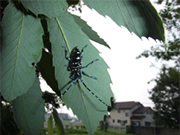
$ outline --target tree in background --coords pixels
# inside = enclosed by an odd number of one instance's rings
[[[155,104],[155,108],[154,116],[156,123],[157,127],[159,124],[160,126],[171,127],[178,127],[179,125],[179,104],[180,98],[179,93],[180,89],[179,84],[180,71],[176,68],[167,68],[164,66],[163,66],[157,78],[152,80],[155,81],[156,84],[149,93],[151,94],[150,100],[151,99]]]
[[[155,108],[154,116],[156,123],[157,126],[174,127],[179,127],[180,122],[179,119],[180,109],[179,105],[180,97],[180,72],[179,68],[180,62],[180,36],[179,32],[180,28],[180,1],[178,0],[171,0],[173,1],[165,0],[160,0],[156,3],[161,4],[165,3],[165,8],[161,10],[159,14],[161,16],[167,31],[167,39],[166,50],[163,48],[164,44],[163,45],[159,45],[151,48],[151,50],[146,50],[140,55],[136,58],[144,57],[148,57],[151,56],[156,58],[157,60],[161,60],[162,62],[166,62],[166,64],[163,64],[157,77],[155,79],[151,80],[156,83],[154,87],[149,92],[151,96],[150,98],[154,103],[155,105],[154,110]],[[168,65],[167,62],[171,62]]]

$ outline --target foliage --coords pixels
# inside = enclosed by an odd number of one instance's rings
[[[164,24],[167,31],[167,44],[163,44],[156,47],[152,47],[150,51],[149,50],[145,50],[138,58],[143,57],[148,57],[150,56],[167,61],[172,60],[178,65],[178,58],[180,50],[180,36],[179,32],[180,26],[180,5],[180,1],[178,0],[168,1],[170,0],[158,0],[157,3],[159,4],[163,4],[161,3],[165,2],[165,8],[160,10],[160,13],[159,13],[162,19]],[[164,46],[166,46],[167,50],[164,50]]]
[[[51,115],[48,120],[48,135],[53,135],[53,119],[52,115]]]
[[[180,4],[178,0],[171,1],[167,0],[164,0],[165,1],[166,8],[161,10],[160,14],[164,23],[168,33],[167,37],[167,41],[168,41],[166,45],[167,50],[166,50],[162,47],[165,45],[159,45],[155,47],[152,47],[151,50],[146,50],[140,55],[136,58],[147,57],[154,57],[158,60],[161,60],[162,62],[166,62],[166,64],[163,64],[160,70],[160,72],[156,78],[156,79],[151,80],[156,83],[154,87],[152,88],[150,92],[151,96],[150,99],[154,102],[155,106],[154,119],[155,117],[156,124],[160,126],[173,127],[179,127],[180,122],[179,119],[180,106],[179,108],[180,95],[179,93],[180,89],[179,87],[180,83],[179,79],[180,75],[179,69],[180,61],[180,36],[178,31],[180,27],[179,14],[179,6]],[[163,0],[158,0],[158,3],[163,3]],[[170,63],[172,64],[167,64],[168,61],[172,62]]]
[[[95,133],[93,134],[98,135],[105,135],[103,134],[110,135],[135,135],[131,133],[127,133],[123,132],[120,134],[119,132],[121,131],[118,130],[110,129],[109,128],[107,132],[97,129]],[[67,135],[86,135],[89,133],[84,129],[67,129],[65,130],[66,134]],[[54,131],[53,135],[58,135],[56,131],[56,128],[55,130],[54,128],[55,132]],[[42,129],[46,131],[48,130],[46,129]],[[43,135],[45,134],[40,134]]]
[[[65,133],[62,121],[59,116],[57,111],[55,110],[57,109],[53,109],[53,114],[55,122],[55,126],[57,129],[57,131],[58,135],[64,135]]]
[[[178,32],[180,28],[180,9],[179,4],[180,6],[180,1],[178,0],[171,0],[173,1],[167,0],[159,0],[158,3],[166,2],[165,3],[165,9],[162,9],[159,14],[160,14],[165,25],[165,27],[176,40],[177,36],[180,36],[180,34],[174,32]]]
[[[57,110],[55,109],[54,108],[52,114],[48,119],[47,121],[48,127],[46,131],[46,128],[43,129],[40,134],[46,134],[46,132],[48,132],[48,135],[54,135],[54,133],[60,135],[64,135],[65,134],[64,127],[62,123],[62,121],[58,114]]]
[[[13,113],[15,121],[24,134],[28,135],[39,134],[43,126],[45,110],[44,109],[45,102],[53,105],[54,108],[59,107],[55,99],[59,99],[62,92],[66,90],[69,85],[72,81],[69,77],[70,73],[64,65],[68,65],[68,61],[65,58],[65,54],[62,46],[67,46],[69,54],[76,45],[80,49],[86,45],[88,45],[87,49],[85,49],[82,61],[82,65],[85,65],[95,59],[99,59],[99,61],[88,68],[84,69],[88,74],[98,77],[98,80],[94,80],[83,76],[83,80],[90,89],[101,99],[111,107],[111,100],[113,96],[110,86],[111,80],[107,70],[108,66],[100,56],[98,51],[91,43],[89,39],[93,40],[106,46],[110,47],[106,42],[97,35],[86,22],[75,16],[67,12],[68,7],[77,3],[77,1],[55,0],[19,0],[18,2],[14,1],[10,1],[4,10],[1,25],[2,32],[1,71],[1,83],[2,83],[0,92],[7,102],[8,100],[13,108]],[[162,22],[157,12],[148,0],[142,1],[133,1],[129,0],[123,1],[122,0],[106,1],[90,1],[84,0],[84,4],[96,10],[103,15],[107,15],[113,19],[119,26],[123,25],[128,28],[129,31],[134,32],[139,36],[151,37],[155,39],[165,40],[164,35],[164,30]],[[61,100],[69,107],[73,110],[74,114],[83,121],[89,134],[93,134],[100,120],[107,114],[108,108],[100,102],[78,81],[77,84],[72,86],[70,90],[65,94]],[[37,76],[42,76],[57,95],[46,93],[42,94]],[[58,126],[62,125],[57,116],[54,109],[54,117]]]
[[[120,26],[122,25],[126,27],[128,30],[132,31],[138,35],[139,37],[144,36],[148,37],[152,37],[155,39],[161,39],[159,40],[165,39],[164,30],[162,29],[163,25],[160,18],[155,15],[158,15],[157,11],[152,8],[152,4],[148,1],[150,0],[139,1],[133,0],[114,0],[111,2],[107,0],[108,1],[100,0],[92,0],[94,1],[88,0],[84,0],[85,4],[91,8],[96,10],[99,13],[104,16],[106,15],[110,17],[115,22]],[[104,6],[99,6],[99,5],[103,5]],[[118,12],[118,16],[117,14]]]
[[[126,129],[126,133],[133,133],[132,127],[131,126],[127,126]]]
[[[156,124],[158,125],[162,125],[166,127],[178,127],[180,122],[179,119],[179,115],[180,109],[179,105],[180,97],[180,92],[179,94],[180,89],[179,85],[180,83],[179,79],[180,75],[180,71],[178,69],[174,68],[166,68],[164,65],[160,72],[158,77],[155,79],[154,80],[156,84],[150,92],[151,96],[150,98],[155,104],[155,115]]]
[[[0,114],[1,118],[0,116],[1,130],[1,134],[6,135],[15,135],[13,134],[17,135],[19,131],[19,129],[16,124],[13,118],[12,106],[8,103],[6,105],[4,104],[5,102],[2,97],[1,99],[2,103],[1,101],[0,112],[1,110]]]
[[[180,49],[180,38],[176,38],[176,39],[173,40],[175,41],[168,41],[167,46],[167,50],[164,49],[164,45],[165,47],[164,43],[162,46],[161,44],[157,46],[153,47],[152,45],[151,50],[146,50],[141,54],[137,57],[138,59],[142,57],[147,57],[145,58],[152,56],[150,57],[154,57],[158,60],[167,61],[173,61],[175,66],[178,67],[179,65],[180,60],[179,57],[180,53],[179,55]]]
[[[28,92],[20,96],[14,100],[13,101],[12,103],[14,116],[16,122],[18,126],[23,132],[25,134],[36,135],[39,131],[39,130],[43,128],[44,124],[44,117],[45,113],[44,106],[44,101],[41,96],[43,96],[42,95],[39,84],[39,79],[38,81],[37,77],[34,83],[28,91]],[[32,99],[33,96],[33,101]]]

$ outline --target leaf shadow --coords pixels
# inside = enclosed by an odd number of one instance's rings
[[[95,110],[100,112],[104,112],[108,110],[108,107],[106,110],[102,110],[97,107],[96,104],[93,103],[91,99],[90,101],[90,97],[87,96],[87,94],[84,94],[86,93],[82,90],[86,89],[88,91],[86,88],[83,89],[80,85],[78,80],[78,85],[79,89],[82,93],[85,98],[91,105]],[[102,103],[89,92],[90,95],[92,95],[92,99],[93,98],[97,100],[98,103],[99,101],[102,105],[106,106]]]
[[[68,81],[65,85],[62,85],[64,86],[60,88],[61,93],[62,91],[62,90],[73,82],[73,80]]]

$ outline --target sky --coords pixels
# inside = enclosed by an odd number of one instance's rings
[[[156,63],[157,67],[158,67],[157,63],[154,58],[141,58],[137,60],[136,57],[140,54],[146,49],[150,49],[151,46],[159,45],[161,41],[156,41],[151,38],[147,38],[143,37],[141,39],[134,34],[129,32],[125,27],[120,27],[115,23],[108,17],[104,17],[100,15],[95,11],[83,6],[81,17],[95,30],[97,31],[100,36],[108,43],[111,49],[97,43],[91,41],[94,46],[100,51],[100,56],[103,58],[110,68],[108,71],[111,77],[112,81],[111,88],[114,94],[116,102],[132,101],[136,101],[141,103],[145,106],[153,107],[154,106],[153,102],[149,98],[150,96],[148,92],[155,84],[153,83],[148,84],[146,83],[156,77],[157,73],[159,72],[159,68],[151,67],[152,63]],[[65,107],[62,107],[58,112],[68,113],[73,117],[73,113]],[[43,82],[41,82],[41,87],[46,90],[50,88]],[[159,11],[159,6],[158,9]]]

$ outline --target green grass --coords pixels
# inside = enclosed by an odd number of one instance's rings
[[[121,134],[120,133],[120,131],[118,130],[107,129],[109,130],[106,132],[98,129],[95,133],[94,135],[133,135],[134,134],[128,134],[121,132]],[[84,129],[67,129],[66,131],[66,135],[88,135],[88,132]]]
[[[122,131],[121,134],[120,133],[120,132],[121,131],[117,130],[108,129],[107,132],[97,129],[97,130],[94,135],[133,135],[135,134],[126,134],[126,133]],[[65,135],[88,135],[88,131],[87,133],[86,129],[66,129],[65,131]],[[47,130],[45,127],[43,130],[44,132],[39,135],[45,135],[45,132],[47,132]],[[56,131],[56,129],[54,129],[54,131],[53,135],[58,135]]]

